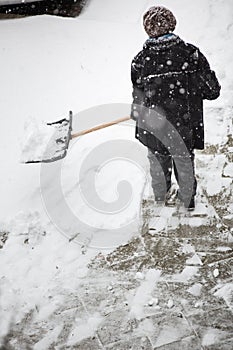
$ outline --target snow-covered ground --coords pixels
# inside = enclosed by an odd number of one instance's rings
[[[182,341],[182,348],[191,349],[191,341],[198,333],[199,341],[193,345],[193,349],[205,348],[229,338],[229,328],[214,328],[211,316],[209,325],[190,331],[190,319],[201,306],[194,303],[212,304],[211,313],[219,302],[226,312],[223,316],[229,318],[228,310],[232,309],[232,289],[230,270],[232,247],[230,228],[233,214],[232,195],[232,102],[233,82],[231,78],[232,63],[233,7],[230,0],[212,0],[189,2],[185,0],[164,0],[162,4],[172,9],[178,19],[177,34],[187,41],[197,45],[208,58],[222,85],[222,96],[215,101],[205,103],[206,152],[197,152],[197,172],[199,180],[198,205],[196,214],[189,218],[165,209],[154,214],[149,201],[141,209],[141,199],[147,197],[144,186],[148,171],[145,149],[134,140],[134,126],[131,122],[91,134],[71,142],[69,151],[64,161],[42,165],[21,163],[21,149],[26,137],[25,128],[33,119],[37,124],[67,117],[70,109],[74,112],[74,132],[127,115],[131,99],[130,65],[132,57],[140,50],[146,37],[141,24],[141,15],[155,1],[127,0],[91,0],[81,16],[73,20],[47,16],[0,21],[1,78],[0,91],[1,126],[0,131],[0,155],[2,162],[0,177],[0,249],[0,340],[7,342],[8,349],[60,349],[67,348],[94,349],[153,348],[158,348],[167,344]],[[148,245],[152,246],[159,241],[167,244],[167,255],[165,247],[161,247],[162,256],[157,261]],[[163,316],[164,326],[158,331],[156,319]],[[144,232],[146,226],[151,237],[144,239],[139,232]],[[178,323],[171,318],[181,312],[183,316]],[[225,264],[223,268],[212,259],[214,255]],[[123,326],[126,337],[119,336],[119,325]],[[180,233],[180,225],[189,227],[187,233]],[[181,261],[165,265],[177,255]],[[178,283],[182,284],[180,296],[175,293]],[[199,231],[207,239],[200,243]],[[195,242],[191,242],[190,232],[194,232]],[[228,340],[225,350],[233,345]],[[188,294],[192,298],[190,311]],[[96,265],[89,265],[93,257]],[[198,301],[202,289],[203,300]],[[208,241],[209,234],[214,242]],[[126,345],[120,345],[123,338]]]

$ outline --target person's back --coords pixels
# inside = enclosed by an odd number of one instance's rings
[[[193,179],[192,189],[185,185],[185,180],[178,176],[177,166],[174,166],[176,175],[180,188],[180,196],[188,209],[194,206],[194,197],[196,193],[196,181],[194,175],[194,167],[193,162],[194,158],[193,149],[204,149],[203,103],[203,99],[214,99],[218,97],[220,92],[220,86],[214,72],[210,68],[209,63],[199,49],[193,45],[185,43],[181,38],[172,33],[176,25],[176,20],[172,12],[163,7],[153,7],[145,13],[143,20],[144,27],[149,37],[145,43],[142,51],[133,59],[131,73],[133,92],[132,118],[137,120],[136,136],[149,150],[149,157],[151,164],[152,185],[154,190],[156,201],[164,200],[171,187],[170,173],[164,163],[169,164],[169,170],[175,155],[180,156],[180,149],[171,143],[171,147],[162,143],[160,138],[155,136],[153,131],[143,127],[146,112],[141,106],[160,115],[174,127],[182,139],[192,160],[192,173]],[[153,169],[155,162],[155,156],[163,170],[166,181],[166,187],[161,193],[161,179],[156,178],[157,169]],[[166,133],[166,128],[161,132]],[[190,181],[186,177],[186,182]],[[192,202],[190,207],[190,197]]]

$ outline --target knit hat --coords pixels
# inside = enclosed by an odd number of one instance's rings
[[[162,6],[153,6],[144,14],[143,18],[143,22],[144,28],[147,34],[151,37],[157,37],[174,31],[176,24],[176,19],[172,12],[166,8]]]

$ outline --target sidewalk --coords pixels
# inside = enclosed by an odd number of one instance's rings
[[[54,349],[58,350],[69,349],[108,349],[123,350],[129,349],[192,350],[231,350],[233,343],[233,293],[232,270],[233,250],[232,226],[233,219],[232,196],[232,183],[230,171],[232,164],[232,141],[229,137],[228,142],[214,154],[210,149],[197,156],[197,172],[199,179],[199,187],[197,199],[197,209],[189,215],[184,210],[163,207],[159,212],[155,207],[151,198],[144,199],[142,208],[143,226],[140,235],[125,245],[119,247],[108,255],[98,254],[89,265],[89,269],[78,288],[69,293],[64,284],[58,285],[56,290],[51,290],[51,298],[57,298],[55,310],[33,310],[19,323],[14,325],[5,340],[6,346],[1,348],[9,350],[36,349]],[[218,190],[218,194],[213,195],[213,185],[216,191],[215,177],[221,180],[221,186]]]

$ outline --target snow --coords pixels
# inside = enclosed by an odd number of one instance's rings
[[[204,182],[203,184],[208,194],[208,195],[212,196],[218,194],[224,189],[226,190],[230,185],[232,181],[233,180],[229,177],[224,176],[224,168],[227,161],[226,156],[227,155],[221,154],[217,155],[219,156],[208,155],[209,160],[207,165],[205,169],[202,170],[202,174]],[[203,156],[198,154],[198,157],[201,161]],[[224,177],[221,177],[223,173]]]
[[[233,178],[233,163],[230,163],[225,166],[227,167],[225,167],[223,172],[224,176],[231,177]]]
[[[182,248],[182,252],[185,253],[194,253],[195,251],[194,247],[190,244],[188,243],[184,244],[183,244]]]
[[[143,306],[149,302],[151,297],[151,293],[154,288],[157,281],[159,280],[161,272],[158,270],[149,270],[146,275],[144,280],[136,292],[135,296],[134,296],[132,301],[130,301],[130,305],[131,309],[130,310],[130,314],[132,318],[140,319],[144,317],[144,310]]]
[[[34,345],[34,349],[37,350],[43,350],[49,347],[53,342],[57,340],[58,337],[62,330],[63,325],[59,325],[54,329],[45,337]]]
[[[189,265],[203,265],[203,264],[198,254],[195,253],[191,258],[187,259],[186,264]]]
[[[121,0],[114,4],[112,1],[106,0],[100,0],[91,2],[86,12],[79,18],[89,21],[97,21],[105,24],[111,27],[113,23],[118,23],[125,24],[123,23],[138,25],[141,19],[141,15],[146,8],[147,4],[146,2],[142,3],[141,0],[128,0],[127,3]]]
[[[163,346],[164,345],[178,341],[181,337],[182,339],[182,334],[180,331],[179,327],[173,326],[173,327],[169,325],[165,325],[163,329],[156,340],[155,344],[155,348],[159,347],[158,348]]]
[[[196,283],[192,285],[188,290],[188,292],[197,297],[199,297],[201,294],[202,285],[200,283]]]
[[[68,307],[60,317],[61,309],[72,300],[79,302],[79,294],[85,284],[101,289],[98,283],[109,288],[110,282],[106,271],[96,272],[95,278],[89,276],[90,270],[88,265],[93,257],[97,261],[105,261],[105,256],[115,248],[137,237],[141,225],[140,206],[148,170],[146,151],[134,138],[134,122],[109,128],[71,141],[69,151],[64,161],[47,165],[19,163],[42,155],[53,132],[45,123],[67,117],[69,109],[74,112],[74,132],[82,130],[129,114],[131,99],[130,64],[132,58],[141,48],[146,36],[142,29],[141,15],[155,1],[127,0],[91,0],[80,18],[72,19],[44,16],[0,21],[1,78],[0,99],[2,116],[0,134],[0,153],[2,164],[0,175],[0,233],[7,233],[8,238],[0,252],[0,340],[6,335],[13,325],[24,324],[24,318],[33,313],[33,326],[26,331],[34,334],[35,328],[44,324],[50,328],[39,335],[41,339],[34,344],[34,349],[48,349],[57,341],[69,315],[74,316]],[[232,7],[229,1],[222,0],[218,2],[198,0],[194,2],[164,0],[163,5],[172,9],[179,21],[176,33],[187,41],[199,46],[202,52],[207,55],[213,68],[221,80],[222,94],[218,100],[205,103],[205,113],[206,141],[209,145],[224,144],[231,133],[232,104]],[[142,321],[133,335],[153,336],[154,324],[147,316],[146,307],[156,313],[160,307],[162,296],[155,297],[154,291],[162,280],[162,270],[155,268],[133,273],[137,285],[125,294],[129,307],[126,316],[132,320]],[[205,165],[196,167],[200,183],[210,197],[219,194],[223,189],[228,194],[232,178],[232,165],[224,154],[202,154],[197,152],[197,160]],[[181,211],[179,221],[172,210],[165,208],[160,212],[160,219],[154,217],[151,226],[157,234],[164,230],[169,221],[170,229],[177,229],[180,223],[200,227],[204,225],[208,233],[210,220],[215,218],[214,208],[204,201],[202,190],[198,194],[197,217],[184,218]],[[201,285],[193,282],[204,266],[193,245],[187,242],[180,250],[183,254],[190,254],[181,271],[170,276],[169,283],[192,283],[192,288],[186,288],[187,295],[198,297],[202,290]],[[67,338],[70,346],[94,336],[104,321],[103,314],[94,310],[87,312],[78,310]],[[158,346],[180,339],[181,329],[165,324],[152,345]],[[232,284],[229,282],[214,289],[213,295],[224,300],[227,306],[232,308]],[[86,231],[78,230],[76,221],[72,222],[60,208],[61,198],[57,192],[57,182],[70,212],[81,220]],[[223,335],[210,328],[202,339],[204,347],[221,339]],[[111,150],[113,143],[120,140],[125,151],[109,162],[106,150]],[[90,199],[83,197],[81,183],[90,187],[89,174],[97,190]],[[164,303],[166,312],[173,312],[177,307],[177,300],[166,296]],[[217,284],[222,277],[221,267],[214,266],[211,277]],[[216,252],[228,254],[232,249],[228,240],[223,247],[216,245]],[[56,314],[61,318],[54,326],[52,318]],[[114,234],[114,229],[118,226],[125,228]],[[87,158],[95,161],[82,165]],[[117,286],[108,290],[114,295]],[[114,301],[110,298],[110,308],[114,308]],[[57,210],[52,213],[47,203]],[[117,208],[118,200],[122,199],[121,206]],[[23,159],[20,151],[23,143]],[[58,170],[62,176],[57,180]],[[61,221],[65,227],[58,227]],[[136,152],[138,158],[132,158]],[[201,307],[202,301],[196,306]]]
[[[172,276],[172,280],[181,282],[185,282],[192,278],[194,276],[198,273],[198,267],[194,266],[186,266],[181,273],[176,274]]]
[[[215,250],[222,252],[230,251],[233,249],[229,247],[227,247],[221,246],[223,247],[217,247],[217,249]]]
[[[222,286],[217,286],[218,289],[217,290],[214,294],[216,296],[225,300],[226,303],[232,310],[233,306],[233,283],[228,283]]]
[[[208,329],[204,335],[202,342],[203,347],[204,346],[209,346],[217,343],[227,334],[221,330],[211,329],[212,328]]]
[[[170,310],[174,305],[174,303],[173,299],[169,299],[167,303],[167,306]]]
[[[47,123],[42,123],[38,125],[35,119],[30,119],[25,124],[25,129],[24,133],[22,149],[21,162],[25,163],[33,161],[40,161],[48,159],[52,159],[56,157],[59,150],[59,145],[55,141],[63,136],[62,130],[65,126],[63,122],[60,127],[61,131],[59,132],[58,128],[45,124]],[[67,133],[68,136],[68,130]]]
[[[64,303],[63,295],[58,293],[58,281],[61,280],[67,290],[75,290],[87,272],[86,263],[90,257],[82,256],[78,245],[70,245],[61,234],[57,236],[56,230],[50,233],[45,235],[38,217],[33,214],[27,216],[23,214],[11,223],[11,233],[0,256],[1,274],[0,284],[1,288],[1,297],[0,320],[4,320],[0,328],[1,335],[6,334],[10,326],[12,321],[19,322],[32,308],[37,310],[36,321],[46,320],[58,307]],[[95,254],[94,250],[89,252],[91,255]]]
[[[68,339],[67,346],[71,346],[84,339],[89,337],[94,336],[95,332],[97,329],[102,320],[101,316],[97,314],[94,314],[94,315],[90,317],[86,320],[86,324],[83,324],[83,320],[79,319],[75,320],[77,324],[78,325],[75,325],[73,330],[72,330]]]

